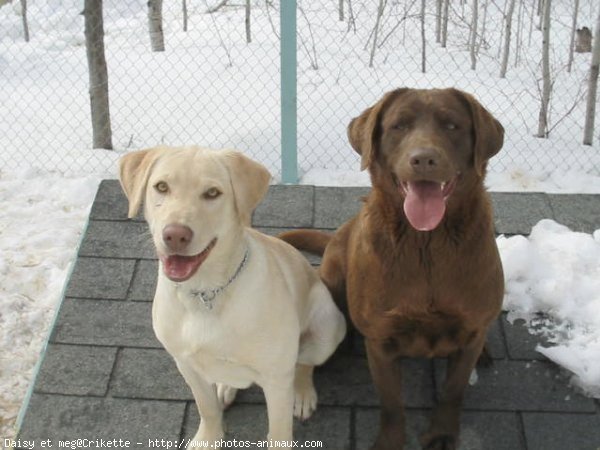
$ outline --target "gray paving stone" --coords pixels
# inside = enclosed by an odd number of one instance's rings
[[[100,183],[90,214],[90,220],[127,220],[128,208],[128,201],[122,189],[118,180],[104,180]],[[140,214],[135,220],[143,220]]]
[[[518,417],[516,413],[495,412],[475,412],[463,411],[461,419],[461,430],[459,450],[525,450],[523,439],[519,432]],[[356,438],[356,450],[368,450],[374,441],[378,431],[379,413],[377,409],[359,409],[356,414],[355,434]],[[405,450],[422,450],[418,440],[420,435],[428,429],[430,412],[419,410],[406,410],[406,441]]]
[[[35,392],[77,395],[105,396],[116,355],[117,349],[113,347],[97,347],[49,344],[47,348],[44,359],[37,377]]]
[[[135,260],[91,258],[80,257],[77,260],[67,288],[66,295],[72,297],[104,299],[125,299],[132,278],[135,265]]]
[[[507,314],[502,314],[502,324],[505,334],[507,343],[508,353],[511,359],[519,360],[537,360],[544,361],[548,359],[536,350],[537,345],[549,346],[547,338],[540,334],[531,334],[528,329],[523,320],[516,320],[511,324],[507,319]]]
[[[528,450],[598,450],[600,446],[600,416],[596,414],[566,414],[544,413],[523,413],[523,420]]]
[[[235,404],[265,404],[265,398],[263,393],[262,388],[256,385],[253,385],[246,389],[239,390],[236,396]],[[320,386],[316,386],[317,392],[320,392],[319,387]]]
[[[294,230],[290,228],[276,227],[264,227],[256,227],[257,230],[265,234],[272,236],[276,236],[284,232],[290,231]],[[314,255],[307,252],[302,252],[303,254],[309,261],[312,265],[316,266],[320,265],[322,257]]]
[[[192,400],[193,397],[189,388],[180,374],[174,361],[166,351],[161,349],[139,349],[125,348],[120,353],[115,368],[110,389],[110,394],[117,397],[146,398],[184,400]],[[265,403],[263,390],[258,386],[254,386],[239,391],[236,399],[236,403]],[[327,388],[317,377],[315,383],[319,394]]]
[[[122,222],[108,221],[91,221],[88,226],[87,230],[79,251],[79,256],[135,259],[139,258],[144,259],[155,259],[155,253],[150,234],[146,223],[129,221]]]
[[[475,385],[467,387],[464,405],[466,409],[507,411],[529,411],[595,412],[595,405],[593,399],[582,396],[569,387],[567,379],[553,363],[538,361],[527,362],[523,361],[501,360],[495,360],[491,368],[477,368],[478,381]],[[445,361],[436,360],[435,367],[436,389],[440,392],[442,383],[445,378]]]
[[[128,295],[128,299],[138,301],[152,301],[155,293],[156,287],[158,268],[158,260],[141,260],[137,262],[130,291]]]
[[[54,448],[58,448],[58,440],[90,439],[121,440],[131,440],[131,448],[149,448],[148,439],[164,439],[172,441],[178,440],[185,414],[185,402],[145,401],[106,398],[79,397],[42,394],[34,394],[30,401],[28,410],[18,437],[22,440],[35,440],[40,448],[40,440],[52,439]],[[75,448],[85,448],[81,445]]]
[[[492,193],[491,196],[494,209],[495,228],[498,234],[529,234],[533,225],[535,225],[541,219],[553,217],[553,212],[547,195],[540,193]]]
[[[493,322],[488,331],[487,344],[487,348],[491,357],[494,359],[502,359],[507,357],[507,351],[504,339],[501,322],[502,318],[499,318]]]
[[[319,404],[326,406],[375,406],[379,404],[379,400],[373,385],[367,363],[366,358],[342,353],[337,353],[322,366],[316,369],[314,380],[319,399]],[[427,360],[403,360],[403,393],[406,407],[431,407],[435,395],[433,385],[433,376],[431,370],[431,362]],[[264,403],[264,396],[262,390],[257,386],[238,392],[237,401],[245,403]]]
[[[560,223],[567,226],[573,230],[582,232],[591,233],[600,228],[600,195],[594,195],[590,194],[586,195],[581,194],[573,195],[566,195],[553,195],[549,196],[550,202],[555,220]]]
[[[324,405],[336,406],[343,405],[375,406],[380,403],[371,380],[366,358],[346,355],[337,355],[315,372],[315,384],[318,390],[320,403]],[[406,407],[428,407],[433,404],[434,394],[433,381],[431,369],[431,362],[427,360],[407,360],[403,360],[403,376],[402,385]]]
[[[318,228],[323,228],[336,229],[345,222],[357,214],[362,205],[361,198],[367,195],[372,190],[368,187],[315,187],[315,221],[314,226]]]
[[[117,397],[179,400],[194,400],[190,389],[179,372],[173,359],[164,349],[142,349],[124,348],[119,354],[110,388],[110,395]]]
[[[307,441],[321,441],[325,449],[345,450],[350,449],[350,408],[318,407],[317,411],[305,423],[294,418],[294,438],[300,445]],[[227,430],[225,440],[246,440],[253,443],[266,440],[268,429],[267,410],[265,405],[246,405],[234,403],[225,413],[225,422]],[[190,403],[184,427],[184,435],[186,439],[191,439],[195,435],[199,422],[199,416],[195,404]]]
[[[151,300],[154,293],[157,264],[147,225],[139,218],[126,221],[127,203],[116,180],[101,183],[75,269],[64,301],[18,437],[35,439],[88,437],[149,439],[178,439],[181,432],[190,437],[195,433],[199,418],[192,397],[175,364],[156,339],[151,326]],[[479,381],[466,391],[461,450],[524,450],[527,436],[527,450],[600,449],[600,404],[573,391],[562,371],[534,350],[542,338],[530,335],[520,323],[509,325],[505,315],[490,329],[489,348],[495,364],[490,368],[478,368]],[[306,423],[294,422],[297,439],[324,439],[326,448],[358,450],[369,447],[376,432],[378,400],[368,370],[361,341],[353,332],[328,363],[316,372],[315,381],[321,406],[313,418]],[[273,186],[254,216],[255,225],[262,231],[272,235],[291,228],[312,227],[335,228],[361,207],[358,198],[369,189],[316,188],[309,186]],[[600,195],[579,196],[493,193],[498,232],[527,234],[538,220],[550,217],[575,229],[589,232],[600,227]],[[444,361],[404,360],[403,386],[408,415],[408,449],[418,449],[417,436],[427,428],[429,412],[444,375]],[[225,414],[229,429],[227,437],[255,439],[266,437],[266,409],[261,388],[255,386],[239,393],[235,405]],[[316,266],[321,258],[309,257]],[[150,448],[148,441],[136,448]]]
[[[310,227],[313,223],[314,193],[314,187],[298,185],[293,186],[271,185],[265,198],[257,208],[254,213],[252,222],[254,227]]]
[[[119,346],[162,348],[155,336],[151,324],[151,304],[138,302],[126,302],[103,300],[87,300],[67,298],[63,301],[51,339],[55,343]]]

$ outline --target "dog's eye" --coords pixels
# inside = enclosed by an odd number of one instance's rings
[[[404,131],[408,130],[410,125],[409,122],[403,121],[396,123],[393,127],[393,129],[397,130]]]
[[[167,182],[161,181],[154,185],[154,188],[160,193],[167,193],[169,189]]]
[[[220,196],[221,195],[221,191],[218,189],[214,187],[210,188],[204,192],[203,197],[206,199],[214,199]]]
[[[452,122],[446,122],[444,125],[445,128],[449,130],[456,130],[458,128],[456,124]]]

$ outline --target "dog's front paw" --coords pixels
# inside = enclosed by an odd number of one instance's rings
[[[224,437],[224,432],[222,420],[221,420],[220,415],[218,418],[208,417],[206,419],[201,417],[200,425],[196,434],[187,447],[188,449],[205,448],[212,448],[214,449],[219,448]]]
[[[237,393],[237,389],[221,383],[217,383],[217,394],[219,402],[223,410],[226,410],[233,402],[235,398]]]
[[[434,435],[431,433],[426,433],[421,439],[422,448],[425,450],[457,450],[457,438],[452,435]]]
[[[300,383],[296,382],[295,388],[294,409],[294,416],[299,419],[304,420],[308,419],[314,412],[317,406],[317,394],[311,379],[310,379],[305,383]]]
[[[188,450],[200,449],[205,448],[218,449],[224,436],[223,430],[217,428],[211,429],[208,427],[201,424],[200,428],[192,440],[187,446]]]

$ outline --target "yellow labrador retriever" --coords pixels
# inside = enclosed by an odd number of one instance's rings
[[[153,328],[158,338],[173,358],[193,393],[201,418],[195,441],[219,442],[224,436],[222,420],[223,409],[233,401],[236,390],[256,383],[263,389],[267,403],[270,439],[291,442],[293,415],[306,420],[316,408],[317,397],[312,378],[314,366],[322,364],[333,352],[345,335],[345,321],[318,275],[301,253],[283,241],[249,228],[251,214],[268,189],[270,175],[267,169],[238,152],[230,150],[217,151],[199,147],[180,148],[156,148],[127,154],[120,160],[120,181],[129,201],[129,217],[135,216],[142,203],[159,260],[159,276],[153,306]]]

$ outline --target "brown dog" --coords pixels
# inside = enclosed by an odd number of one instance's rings
[[[405,439],[400,367],[400,357],[448,357],[447,378],[427,432],[421,438],[423,449],[448,450],[457,448],[463,395],[471,372],[484,347],[488,327],[500,313],[504,286],[501,263],[495,241],[491,205],[483,184],[488,159],[499,151],[503,143],[504,127],[470,95],[454,89],[434,90],[398,89],[387,94],[350,123],[348,133],[351,145],[361,155],[362,169],[369,169],[373,187],[359,214],[345,224],[332,236],[317,231],[301,230],[282,234],[282,238],[299,248],[318,253],[324,252],[320,275],[340,306],[347,300],[350,316],[357,329],[365,336],[369,366],[381,403],[380,429],[373,450],[403,449]]]

